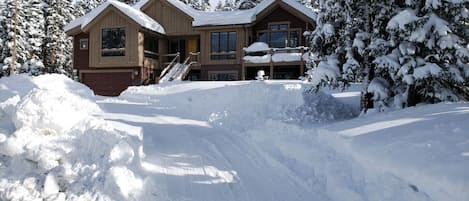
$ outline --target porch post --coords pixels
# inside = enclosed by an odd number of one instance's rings
[[[270,55],[270,66],[269,79],[273,79],[274,72],[273,74],[274,67],[273,60],[272,61],[273,51],[274,53],[273,49],[270,49],[269,53]]]
[[[245,76],[245,64],[244,59],[242,59],[242,63],[241,76],[241,80],[245,80],[246,79]]]
[[[304,74],[304,62],[303,58],[304,52],[304,48],[301,48],[300,53],[301,51],[300,58],[300,76],[303,76]]]

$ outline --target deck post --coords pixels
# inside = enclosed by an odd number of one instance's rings
[[[243,58],[242,62],[241,73],[241,80],[245,80],[246,79],[245,76],[245,63]]]
[[[274,55],[274,50],[272,49],[271,48],[269,52],[270,56],[270,67],[269,72],[270,70],[269,75],[269,79],[273,79],[274,72],[273,74],[274,67],[274,64],[272,59],[273,53]]]
[[[304,74],[304,62],[303,58],[304,52],[304,48],[301,48],[300,53],[301,53],[300,56],[300,76],[303,76]]]

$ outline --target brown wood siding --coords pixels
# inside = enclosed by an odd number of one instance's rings
[[[73,45],[73,53],[74,51],[73,60],[73,67],[76,69],[88,69],[89,67],[89,48],[84,50],[80,49],[80,39],[89,39],[89,35],[84,33],[80,33],[80,34],[74,36]]]
[[[306,27],[310,28],[313,26],[308,22],[306,22],[294,15],[289,12],[283,8],[279,6],[276,6],[273,11],[268,14],[255,24],[252,28],[252,40],[255,41],[257,40],[257,31],[262,30],[266,30],[270,28],[268,27],[269,23],[282,22],[289,22],[290,25],[290,29],[301,29],[300,33],[302,34],[306,29]],[[304,45],[304,39],[302,36],[302,38],[299,45]]]
[[[143,62],[143,47],[139,47],[144,38],[138,33],[138,25],[117,11],[113,8],[101,14],[104,16],[94,19],[97,20],[90,28],[90,42],[89,46],[90,52],[90,67],[100,68],[103,67],[117,67],[140,66]],[[101,37],[103,28],[117,28],[121,27],[125,28],[126,33],[125,56],[109,56],[105,57],[101,56],[102,37]]]
[[[243,47],[245,47],[246,39],[245,28],[237,26],[238,27],[232,27],[228,26],[226,27],[214,27],[214,29],[206,30],[201,30],[200,41],[201,46],[200,51],[201,51],[200,62],[203,65],[217,65],[230,64],[232,65],[237,64],[241,64],[241,60],[243,55]],[[212,32],[229,32],[232,31],[237,31],[237,36],[236,59],[228,60],[210,60],[210,51],[211,43],[210,38]]]
[[[194,30],[192,26],[192,18],[183,12],[171,5],[167,2],[163,0],[154,0],[144,7],[143,12],[154,19],[158,22],[164,27],[166,34],[170,36],[173,35],[195,35]]]

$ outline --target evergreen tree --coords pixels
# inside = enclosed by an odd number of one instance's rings
[[[118,0],[120,1],[130,5],[132,5],[139,1],[140,0]]]
[[[3,14],[1,15],[0,16],[0,27],[2,27],[0,30],[0,78],[3,76],[7,75],[7,69],[5,68],[4,70],[3,65],[4,64],[1,64],[4,59],[3,60],[3,55],[5,43],[4,42],[5,30],[3,27],[3,23],[6,19],[6,16],[3,15],[5,8],[5,4],[0,4],[0,14]]]
[[[99,5],[99,4],[103,2],[103,0],[76,0],[74,5],[73,6],[73,12],[72,12],[75,17],[80,17],[91,11],[91,10]]]
[[[43,40],[45,36],[44,33],[44,25],[45,23],[43,9],[45,4],[40,0],[26,0],[24,5],[25,19],[29,19],[24,23],[26,24],[27,46],[27,50],[30,56],[25,63],[27,63],[30,65],[23,65],[18,72],[23,73],[28,73],[32,70],[35,72],[32,74],[40,74],[43,69],[43,65],[39,63],[42,60],[39,58],[42,54]]]
[[[3,17],[1,24],[3,30],[1,38],[3,39],[3,43],[2,54],[0,57],[2,64],[3,69],[6,69],[10,67],[12,63],[12,59],[14,44],[14,33],[15,21],[16,23],[16,69],[20,68],[20,64],[26,62],[30,56],[27,46],[28,46],[27,41],[28,36],[25,31],[27,28],[24,5],[26,3],[22,0],[18,0],[16,1],[18,4],[16,8],[16,20],[14,20],[15,6],[15,0],[6,0],[5,3],[5,7],[2,13]]]
[[[312,53],[319,62],[308,70],[309,76],[315,87],[326,86],[336,87],[351,81],[360,81],[364,83],[363,92],[364,108],[370,106],[370,98],[381,107],[385,107],[393,105],[399,107],[413,105],[419,102],[429,102],[463,100],[469,100],[469,90],[467,86],[469,57],[467,41],[468,19],[468,1],[410,0],[346,0],[338,1],[324,0],[319,2],[319,11],[316,28],[310,35]]]
[[[73,19],[75,18],[72,14],[72,4],[71,0],[46,0],[47,6],[45,13],[45,32],[46,36],[44,42],[43,55],[44,65],[48,68],[48,72],[53,72],[69,74],[70,75],[72,71],[71,58],[72,52],[72,45],[71,38],[68,37],[63,30],[63,27]]]
[[[210,5],[209,0],[180,0],[187,5],[188,5],[197,10],[204,11],[209,11],[210,9]]]
[[[261,2],[261,0],[235,0],[235,4],[237,8],[237,9],[242,10],[250,9],[255,7],[255,6]]]
[[[224,6],[224,5],[221,0],[219,0],[214,10],[217,11],[222,11]]]
[[[467,85],[467,70],[469,59],[467,35],[464,30],[469,20],[467,13],[468,1],[442,1],[429,0],[425,1],[408,1],[405,9],[395,16],[388,24],[388,32],[392,35],[395,51],[387,56],[396,58],[396,66],[399,67],[396,75],[392,77],[391,81],[396,82],[395,87],[402,90],[395,93],[400,99],[395,99],[396,105],[402,106],[409,105],[414,105],[419,102],[430,102],[468,100],[469,96]]]

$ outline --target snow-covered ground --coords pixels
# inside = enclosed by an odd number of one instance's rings
[[[374,113],[358,116],[359,86],[354,85],[346,91],[324,90],[318,93],[305,93],[309,85],[296,81],[188,82],[168,83],[161,85],[130,88],[119,97],[112,98],[95,96],[84,86],[59,75],[46,75],[33,78],[18,76],[0,79],[0,200],[182,200],[209,201],[227,200],[258,201],[264,200],[339,201],[383,200],[396,201],[440,200],[469,201],[469,103],[443,103],[384,113]]]

